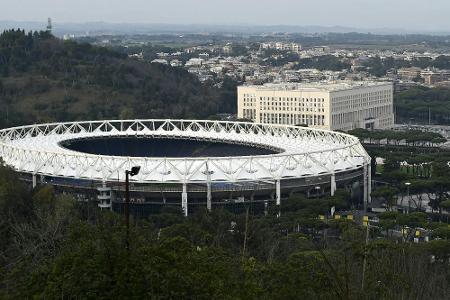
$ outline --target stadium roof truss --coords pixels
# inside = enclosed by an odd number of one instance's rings
[[[153,120],[121,120],[54,123],[16,127],[0,130],[0,155],[6,164],[21,172],[48,176],[105,181],[124,180],[124,171],[134,166],[141,166],[141,172],[132,181],[142,183],[189,183],[259,181],[309,177],[355,170],[370,162],[370,158],[356,137],[342,133],[294,126],[222,121],[190,120]],[[177,138],[242,144],[274,150],[280,153],[265,155],[226,157],[186,157],[176,158],[130,157],[98,155],[78,152],[62,147],[60,143],[68,140],[101,137],[154,137]]]

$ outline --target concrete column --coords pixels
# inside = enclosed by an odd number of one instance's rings
[[[208,162],[206,162],[206,166],[207,184],[207,207],[208,211],[211,211],[212,207],[212,202],[211,185],[211,176],[212,172],[209,170],[209,166]]]
[[[36,188],[37,184],[37,176],[34,172],[32,175],[32,185],[33,189]]]
[[[110,211],[113,211],[113,204],[112,204],[115,199],[116,195],[113,189],[111,189],[110,192]]]
[[[279,179],[277,180],[276,181],[276,205],[278,210],[277,215],[277,217],[280,217],[281,215],[281,180]]]
[[[187,184],[185,183],[183,183],[182,192],[182,208],[185,216],[188,216],[188,201],[187,188]]]
[[[281,187],[280,180],[276,180],[276,205],[279,206],[281,205]]]
[[[330,189],[331,191],[331,196],[334,196],[336,189],[336,180],[334,172],[332,175],[331,173],[331,183],[330,181],[331,185]]]
[[[108,188],[107,185],[105,181],[102,181],[102,185],[101,187],[97,187],[98,194],[97,198],[99,202],[98,206],[101,210],[106,209],[112,210],[112,196],[113,198],[112,190],[109,186]]]
[[[211,183],[209,180],[207,183],[207,207],[208,211],[211,211],[212,209],[212,198],[211,187]]]
[[[368,174],[367,172],[368,189],[367,187],[368,193],[367,197],[368,203],[371,203],[371,190],[372,186],[371,175],[371,163],[369,163],[367,167],[367,170]]]
[[[368,210],[367,209],[368,199],[368,180],[367,171],[368,169],[367,164],[364,164],[363,171],[363,199],[364,211]]]

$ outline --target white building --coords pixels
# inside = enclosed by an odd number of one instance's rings
[[[168,61],[164,59],[155,59],[150,62],[152,63],[156,63],[163,64],[167,65],[168,63]]]
[[[183,62],[179,60],[175,59],[171,61],[170,64],[173,67],[181,67],[183,66]]]
[[[317,128],[333,130],[350,130],[355,128],[378,129],[390,128],[394,126],[393,99],[393,84],[386,82],[364,82],[338,81],[333,83],[327,82],[293,84],[289,83],[277,84],[268,84],[260,86],[238,86],[238,117],[252,120],[259,123],[264,123],[298,125],[302,124]]]
[[[188,60],[185,65],[186,67],[193,66],[201,66],[203,64],[204,60],[200,58],[192,58]]]
[[[302,46],[300,44],[296,43],[284,43],[280,42],[272,43],[268,42],[270,43],[264,43],[260,44],[260,48],[263,49],[274,49],[282,51],[287,51],[298,52],[302,50]]]

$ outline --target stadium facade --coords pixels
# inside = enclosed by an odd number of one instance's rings
[[[135,205],[154,204],[162,207],[169,205],[181,207],[186,215],[200,206],[210,209],[232,203],[256,203],[280,205],[283,198],[299,191],[308,195],[329,193],[333,195],[338,185],[348,185],[357,181],[362,183],[364,203],[370,202],[370,158],[356,137],[342,133],[296,126],[263,124],[239,122],[190,120],[111,120],[44,124],[17,127],[0,130],[0,155],[5,163],[15,169],[36,186],[41,181],[52,184],[59,188],[77,193],[85,191],[96,191],[102,208],[110,208],[123,202],[125,171],[137,165],[141,168],[140,174],[132,178],[131,193]]]

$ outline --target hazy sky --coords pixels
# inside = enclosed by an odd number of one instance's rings
[[[348,26],[362,28],[398,28],[414,30],[450,30],[450,0],[293,0],[162,0],[158,1],[152,0],[0,0],[0,20],[35,21],[43,21],[49,16],[56,22],[81,22],[94,21],[138,23],[207,24],[241,24],[286,25],[301,25]]]

